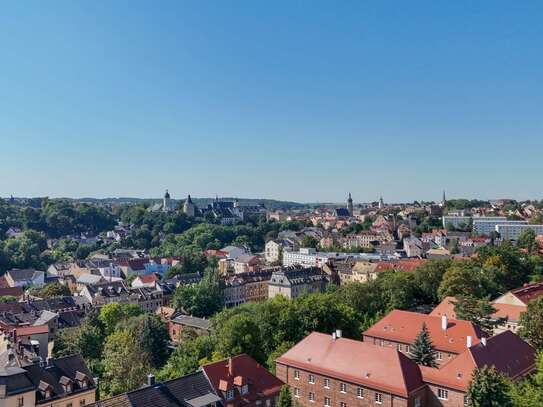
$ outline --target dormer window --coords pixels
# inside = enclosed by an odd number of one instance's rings
[[[234,391],[232,388],[231,390],[227,390],[226,395],[226,400],[232,400],[234,397]]]
[[[59,381],[59,382],[62,386],[64,392],[67,393],[71,393],[73,390],[73,383],[71,379],[65,376],[62,376]]]

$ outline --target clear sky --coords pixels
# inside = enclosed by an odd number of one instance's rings
[[[386,201],[438,200],[445,188],[449,197],[543,199],[543,2],[539,1],[240,1],[69,1],[12,1],[1,6],[0,23],[0,196],[116,196],[159,197],[168,187],[173,198],[215,196],[263,197],[302,201],[340,201],[351,191],[355,201],[377,200],[381,194]]]

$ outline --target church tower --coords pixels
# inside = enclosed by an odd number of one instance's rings
[[[163,198],[163,204],[162,209],[164,212],[168,212],[172,210],[171,205],[171,201],[169,193],[167,189]]]
[[[385,205],[382,196],[381,196],[379,200],[378,207],[379,209],[383,209]]]
[[[348,211],[350,216],[353,216],[354,212],[353,203],[352,197],[350,192],[348,195],[347,206]]]
[[[445,207],[447,202],[446,199],[445,190],[443,190],[442,200],[441,201],[440,205],[441,207]]]
[[[183,206],[183,211],[186,215],[190,217],[194,217],[195,215],[195,206],[192,201],[191,198],[190,194],[189,194]]]

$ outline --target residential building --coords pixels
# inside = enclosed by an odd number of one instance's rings
[[[146,287],[138,288],[128,288],[122,280],[115,282],[108,282],[92,285],[85,286],[81,292],[81,296],[86,297],[93,306],[98,308],[109,303],[114,302],[137,304],[146,312],[155,312],[156,309],[163,305],[163,291]]]
[[[284,251],[283,254],[282,264],[284,267],[297,266],[297,265],[305,267],[321,267],[331,259],[335,259],[346,258],[349,254],[341,253],[318,252],[313,248],[300,248],[299,251]]]
[[[5,276],[6,281],[9,287],[18,287],[37,286],[45,284],[45,272],[32,269],[13,269],[6,271]]]
[[[80,407],[89,405],[95,402],[96,386],[90,372],[80,354],[56,359],[50,359],[46,362],[39,362],[23,367],[8,367],[0,369],[0,406],[11,407],[37,406],[50,407]]]
[[[233,264],[235,274],[239,274],[244,273],[257,271],[260,261],[259,257],[253,255],[247,254],[236,257]]]
[[[328,281],[326,274],[319,268],[316,267],[306,268],[298,266],[297,267],[283,268],[272,273],[268,286],[268,297],[273,298],[277,295],[282,295],[289,299],[295,298],[306,292],[323,292]]]
[[[520,317],[527,309],[528,303],[533,300],[543,296],[543,282],[527,284],[523,286],[512,290],[495,299],[491,304],[496,310],[496,312],[493,316],[497,318],[508,318],[504,325],[496,328],[495,333],[501,332],[504,330],[509,330],[516,333],[520,326]]]
[[[536,235],[543,235],[543,225],[523,224],[499,224],[495,226],[495,230],[499,235],[502,240],[509,240],[516,241],[521,234],[523,232],[527,230],[533,230]]]
[[[211,329],[211,321],[207,319],[203,318],[199,318],[191,316],[179,314],[180,315],[175,316],[168,321],[168,328],[170,339],[174,343],[178,342],[180,338],[183,331],[187,329],[187,328],[200,334],[206,334],[210,333]]]
[[[156,382],[154,375],[149,374],[147,378],[147,383],[141,388],[105,399],[96,402],[92,407],[173,407],[177,406],[182,407],[221,407],[220,398],[216,393],[203,373],[204,372],[197,372],[182,377],[162,382]]]
[[[259,406],[266,407],[275,407],[277,403],[281,388],[284,383],[245,353],[231,358],[202,366],[202,371],[209,381],[215,392],[221,399],[225,407],[255,407]]]
[[[492,232],[496,232],[496,225],[523,225],[527,224],[527,221],[519,220],[508,220],[501,217],[491,218],[486,218],[474,217],[472,221],[472,230],[474,234],[479,235],[490,236]]]
[[[422,256],[424,252],[423,245],[421,240],[413,236],[412,236],[405,238],[403,241],[403,246],[407,257],[420,257]]]
[[[382,347],[391,347],[410,356],[411,347],[425,323],[437,354],[437,362],[441,365],[460,354],[467,348],[480,342],[483,335],[479,327],[468,321],[450,319],[446,314],[440,317],[414,312],[399,310],[393,310],[379,321],[363,333],[363,341]]]
[[[276,360],[276,375],[288,384],[295,401],[305,407],[316,405],[347,407],[364,407],[377,405],[391,407],[458,407],[470,404],[466,394],[474,371],[485,366],[492,366],[513,381],[524,378],[535,370],[535,350],[518,336],[507,331],[488,339],[482,337],[481,342],[463,350],[457,357],[437,368],[432,368],[418,365],[394,347],[381,347],[341,337],[341,330],[331,335],[313,332]]]
[[[387,407],[400,406],[424,406],[426,401],[426,388],[418,365],[403,354],[394,348],[376,347],[370,344],[341,337],[341,331],[332,335],[313,332],[276,360],[276,374],[279,379],[289,385],[294,401],[304,407],[316,406],[335,407],[362,407],[380,405]]]
[[[444,228],[448,228],[452,226],[453,228],[458,229],[466,229],[470,226],[471,220],[471,216],[459,215],[446,215],[442,217],[442,224]],[[506,220],[506,218],[504,217],[500,219],[495,220]]]
[[[282,253],[293,250],[295,245],[292,241],[285,239],[277,239],[275,240],[271,240],[266,243],[265,248],[265,260],[269,263],[273,263],[281,261]]]
[[[223,293],[225,306],[229,307],[239,305],[243,303],[251,301],[258,302],[266,300],[268,297],[268,286],[272,273],[272,269],[267,269],[256,272],[250,272],[233,275],[225,278],[223,282]]]

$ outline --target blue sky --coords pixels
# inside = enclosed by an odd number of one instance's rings
[[[2,6],[0,25],[0,196],[119,196],[158,197],[168,187],[173,197],[218,195],[312,201],[340,201],[351,190],[355,202],[374,200],[381,195],[388,201],[410,201],[416,199],[439,199],[444,187],[450,197],[541,199],[543,166],[543,3],[539,1],[340,1],[234,1],[131,1],[12,2]]]

